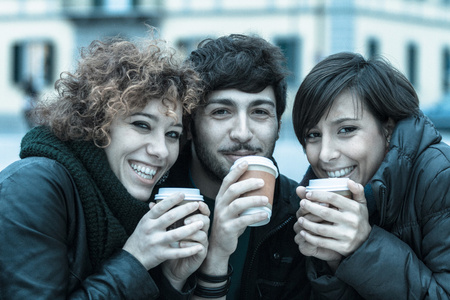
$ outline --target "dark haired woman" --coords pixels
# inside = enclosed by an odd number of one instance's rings
[[[307,272],[315,292],[323,299],[449,299],[450,293],[450,161],[450,147],[441,141],[441,136],[430,121],[419,109],[419,100],[410,82],[399,72],[384,60],[378,59],[365,60],[361,55],[350,53],[338,53],[323,60],[307,75],[296,95],[293,111],[293,123],[296,134],[306,154],[311,166],[296,192],[302,200],[297,214],[298,220],[294,227],[298,247],[304,255],[311,256]],[[305,192],[310,178],[340,177],[349,178],[348,187],[353,195],[353,200],[328,192]]]

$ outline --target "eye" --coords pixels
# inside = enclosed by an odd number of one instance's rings
[[[218,108],[216,109],[215,109],[210,112],[210,116],[215,119],[221,120],[222,119],[228,119],[232,114],[231,110],[224,108]]]
[[[357,128],[353,126],[347,126],[349,127],[344,127],[339,130],[339,133],[346,134],[348,134],[354,132],[356,129],[357,131]]]
[[[135,122],[130,123],[134,126],[140,129],[144,129],[149,130],[151,129],[150,125],[146,122],[142,121],[133,121]]]
[[[320,137],[320,133],[318,132],[309,132],[308,134],[307,132],[306,139],[312,139]]]
[[[226,115],[231,113],[226,109],[217,109],[211,112],[213,113],[210,114],[215,115]]]
[[[171,132],[167,132],[166,135],[168,137],[173,139],[178,140],[180,139],[182,134],[180,132],[174,131],[169,131]]]
[[[309,143],[310,144],[318,142],[321,136],[320,132],[310,132],[306,134],[305,139],[305,143]]]
[[[256,109],[252,112],[255,114],[260,115],[269,115],[269,112],[267,110],[261,109]]]

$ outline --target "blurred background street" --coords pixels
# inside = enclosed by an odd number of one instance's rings
[[[429,116],[448,144],[450,140],[450,0],[208,0],[0,0],[0,90],[2,94],[0,101],[0,170],[18,158],[20,140],[28,128],[23,112],[37,99],[45,97],[53,91],[53,86],[62,71],[73,71],[80,49],[95,39],[118,35],[134,40],[149,37],[147,24],[157,28],[159,36],[168,41],[183,57],[196,47],[199,41],[209,37],[213,38],[233,33],[256,34],[279,46],[287,57],[287,66],[291,73],[288,79],[288,106],[283,118],[282,130],[274,155],[278,162],[281,172],[296,180],[300,180],[308,165],[302,150],[292,130],[291,119],[292,101],[303,78],[315,64],[328,55],[342,51],[358,52],[368,58],[380,55],[386,58],[410,80],[419,95],[422,110]]]

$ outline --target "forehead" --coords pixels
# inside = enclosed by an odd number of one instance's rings
[[[165,118],[170,118],[173,122],[178,122],[181,120],[182,112],[182,107],[181,103],[176,103],[172,101],[161,99],[150,99],[147,103],[143,109],[133,112],[138,114],[141,113],[153,116],[155,120],[161,120]]]
[[[209,94],[206,105],[219,104],[223,104],[239,106],[246,106],[258,104],[267,104],[275,106],[275,94],[273,88],[269,86],[265,88],[265,89],[258,93],[249,93],[245,92],[235,89],[229,89],[214,91]]]
[[[346,116],[346,117],[350,116],[354,118],[362,118],[364,113],[366,112],[365,106],[360,98],[356,95],[352,93],[347,91],[348,92],[341,93],[333,102],[322,118],[327,119],[334,119],[339,117]]]

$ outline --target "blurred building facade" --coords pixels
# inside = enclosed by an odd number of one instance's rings
[[[159,20],[162,15],[163,7],[160,0],[0,0],[0,66],[0,88],[2,95],[0,102],[0,113],[20,113],[25,103],[27,87],[32,86],[32,90],[41,95],[52,91],[54,83],[62,71],[73,70],[79,54],[79,48],[86,46],[93,40],[108,36],[121,35],[125,37],[136,37],[145,36],[147,29],[144,24],[159,26]]]
[[[0,111],[18,112],[24,95],[21,84],[31,78],[34,84],[43,91],[51,89],[54,81],[62,70],[71,70],[79,48],[87,45],[92,39],[119,34],[132,37],[145,35],[146,29],[143,22],[160,28],[162,36],[187,54],[201,39],[236,33],[257,34],[280,46],[288,57],[288,65],[293,74],[289,79],[289,98],[291,102],[302,79],[319,60],[330,54],[341,51],[355,51],[367,56],[382,55],[407,76],[414,85],[425,108],[436,104],[450,92],[450,0],[136,0],[0,0],[0,40],[0,64],[5,67],[0,69],[0,89],[3,95],[0,105]]]

